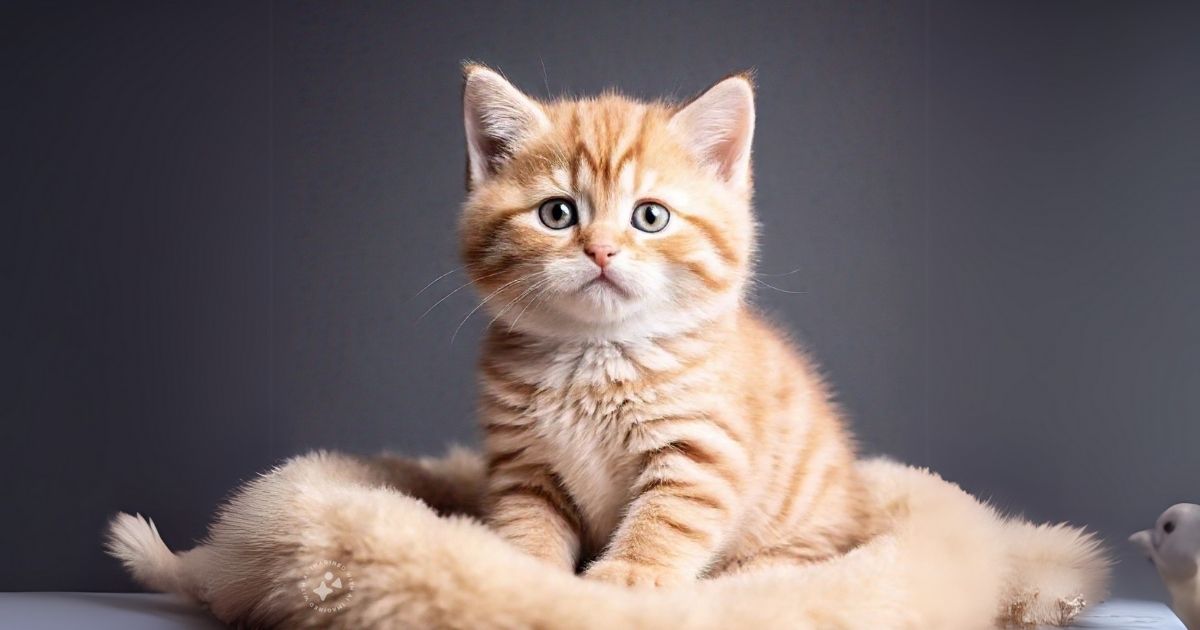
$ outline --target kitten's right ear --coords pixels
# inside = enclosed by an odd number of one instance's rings
[[[473,188],[491,176],[507,159],[511,158],[521,144],[550,128],[549,120],[541,106],[524,94],[496,72],[484,66],[469,63],[464,65],[463,111],[468,153],[468,187]]]
[[[702,163],[711,166],[723,180],[740,187],[748,187],[750,183],[750,158],[755,119],[754,92],[750,73],[742,73],[730,76],[716,84],[676,112],[670,120],[670,127],[680,133],[686,145]]]

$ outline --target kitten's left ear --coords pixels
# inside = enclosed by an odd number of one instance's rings
[[[717,83],[674,114],[669,123],[670,128],[680,134],[686,145],[702,163],[713,166],[720,177],[734,186],[743,187],[750,183],[750,157],[755,118],[753,85],[747,73],[729,77]]]
[[[465,64],[464,69],[463,111],[468,154],[468,185],[473,188],[496,172],[517,150],[520,145],[549,128],[549,120],[540,105],[520,91],[498,73],[479,64]]]

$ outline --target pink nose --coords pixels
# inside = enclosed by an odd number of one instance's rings
[[[605,268],[619,251],[614,245],[604,244],[593,244],[585,247],[584,251],[601,269]]]

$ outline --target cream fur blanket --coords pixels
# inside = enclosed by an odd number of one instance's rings
[[[633,590],[587,580],[544,566],[511,547],[476,520],[484,473],[476,455],[459,449],[440,459],[362,458],[319,452],[294,459],[240,488],[218,514],[205,542],[191,550],[172,554],[149,521],[122,513],[112,521],[108,549],[147,588],[183,594],[205,605],[223,622],[252,626],[362,628],[819,628],[951,630],[1069,623],[1088,601],[1103,597],[1108,566],[1097,539],[1079,529],[1005,519],[952,484],[929,472],[878,459],[861,463],[884,529],[880,535],[844,556],[821,563],[712,579],[673,589]]]

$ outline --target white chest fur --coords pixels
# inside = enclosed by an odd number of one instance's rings
[[[537,398],[531,420],[539,440],[539,446],[581,511],[587,524],[589,543],[601,546],[618,523],[628,501],[637,471],[637,455],[626,446],[626,437],[636,417],[646,404],[645,393],[638,388],[638,364],[630,357],[628,348],[609,344],[566,344],[545,355],[541,366],[530,365],[540,376]]]

